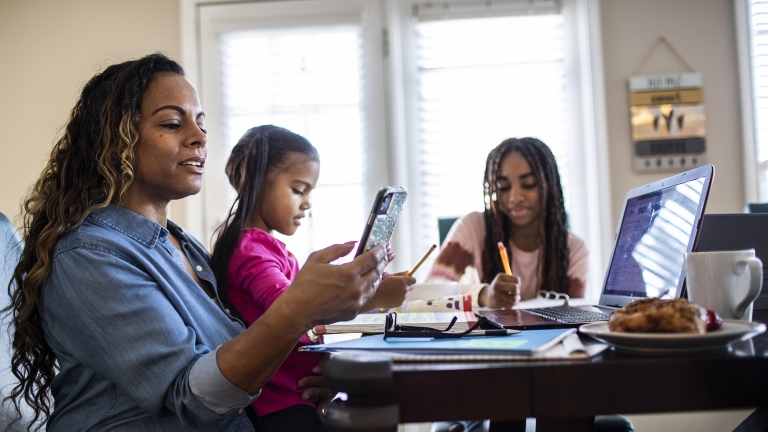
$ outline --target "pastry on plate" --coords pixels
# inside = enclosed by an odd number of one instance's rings
[[[691,333],[702,334],[720,327],[722,321],[718,315],[684,299],[665,300],[657,298],[648,298],[633,301],[612,314],[608,322],[608,326],[611,331],[622,332],[667,333]]]

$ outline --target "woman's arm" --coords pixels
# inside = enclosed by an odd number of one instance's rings
[[[391,256],[389,247],[379,246],[361,255],[350,263],[342,265],[332,265],[331,262],[351,252],[354,247],[354,242],[341,245],[335,245],[312,254],[289,288],[272,305],[261,318],[240,335],[222,345],[218,350],[217,359],[221,372],[230,382],[254,395],[265,384],[291,351],[298,340],[305,332],[316,325],[352,319],[375,292],[382,273]]]
[[[217,345],[237,334],[239,326],[229,320],[217,306],[200,292],[202,304],[189,304],[184,301],[185,289],[176,292],[165,290],[157,278],[167,273],[162,268],[145,270],[144,266],[120,254],[97,245],[66,250],[55,257],[51,275],[44,288],[42,305],[46,338],[55,352],[63,373],[70,373],[77,382],[87,378],[91,370],[97,377],[106,379],[151,416],[162,416],[165,410],[175,413],[182,423],[196,427],[208,426],[220,421],[221,417],[248,405],[251,401],[249,394],[228,383],[215,367],[218,378],[209,373],[205,383],[221,383],[227,391],[226,402],[220,401],[215,410],[192,390],[192,370],[205,362]],[[210,328],[207,334],[198,334],[194,328]],[[199,290],[190,279],[191,288]]]
[[[383,246],[362,255],[351,263],[340,266],[329,265],[331,261],[350,252],[354,245],[337,245],[312,255],[292,286],[256,324],[233,339],[226,341],[230,334],[236,334],[236,327],[213,302],[204,297],[200,303],[179,303],[178,293],[163,291],[157,279],[165,269],[146,269],[120,254],[93,245],[90,249],[72,249],[57,255],[50,278],[44,290],[43,304],[47,336],[64,371],[82,364],[115,385],[145,411],[159,417],[165,409],[174,412],[183,424],[200,427],[220,421],[221,417],[246,406],[279,366],[303,333],[315,324],[351,319],[362,305],[375,291],[380,275],[387,262],[387,252]],[[205,326],[209,318],[211,328],[224,342],[218,349],[195,332],[194,327]],[[222,328],[228,323],[233,327],[231,332]]]

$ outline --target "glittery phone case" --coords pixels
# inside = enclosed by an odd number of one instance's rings
[[[359,255],[368,250],[376,246],[389,243],[393,234],[407,196],[407,192],[405,188],[397,186],[383,187],[378,192],[371,211],[361,240],[356,255]]]

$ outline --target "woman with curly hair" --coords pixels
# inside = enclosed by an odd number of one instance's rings
[[[11,393],[18,413],[22,399],[33,408],[36,425],[46,422],[48,431],[97,430],[182,431],[196,429],[223,431],[254,430],[249,406],[298,341],[314,325],[352,318],[374,293],[385,264],[394,257],[386,247],[377,248],[346,265],[334,266],[330,262],[349,253],[355,244],[335,245],[311,255],[288,289],[257,322],[248,328],[220,304],[216,279],[208,263],[210,256],[202,245],[167,218],[168,203],[200,192],[207,151],[204,118],[196,92],[183,76],[182,67],[161,54],[110,66],[92,78],[84,87],[61,137],[53,148],[47,166],[24,202],[23,252],[10,285],[13,336],[12,371],[20,382]],[[322,385],[321,365],[298,383],[307,398],[319,397],[327,402],[331,392]]]
[[[584,242],[568,230],[560,177],[554,156],[547,145],[535,138],[512,138],[504,141],[489,153],[487,159],[484,180],[485,211],[471,213],[456,222],[446,238],[429,276],[430,280],[463,280],[468,267],[476,270],[478,280],[462,285],[464,292],[473,294],[480,306],[509,307],[520,301],[535,297],[538,290],[555,291],[565,293],[572,297],[584,297],[587,277],[588,252]],[[506,247],[513,276],[505,275],[498,246],[500,242]]]

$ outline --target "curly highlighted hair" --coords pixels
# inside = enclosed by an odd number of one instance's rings
[[[569,257],[567,220],[559,172],[553,153],[546,144],[535,138],[511,138],[502,142],[488,155],[484,179],[484,194],[485,206],[484,217],[486,228],[485,246],[483,250],[483,282],[490,283],[495,275],[504,271],[497,245],[499,241],[508,245],[514,227],[509,218],[497,208],[497,178],[500,166],[505,157],[513,153],[518,153],[528,162],[537,182],[542,215],[539,230],[541,251],[538,266],[540,277],[540,286],[536,288],[568,293],[569,289],[569,280],[567,276]],[[509,258],[511,263],[511,250]]]
[[[13,389],[10,396],[20,420],[22,400],[33,408],[34,416],[28,428],[40,428],[50,415],[51,407],[50,387],[57,368],[55,354],[44,338],[41,316],[45,313],[41,304],[42,286],[51,273],[54,248],[63,236],[77,227],[94,211],[119,200],[133,180],[134,164],[134,148],[138,140],[137,126],[143,94],[155,73],[163,72],[185,75],[180,65],[161,54],[153,54],[139,59],[110,66],[87,82],[71,113],[61,138],[55,143],[46,166],[22,204],[22,236],[25,246],[8,288],[12,303],[5,310],[11,312],[13,329],[11,370],[19,382]]]

